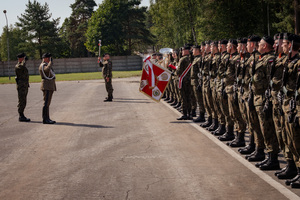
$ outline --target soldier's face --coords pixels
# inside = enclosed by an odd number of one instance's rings
[[[177,54],[175,53],[173,53],[172,56],[175,60],[177,58]]]
[[[211,52],[210,47],[209,43],[208,45],[207,43],[205,47],[206,52]]]
[[[284,39],[281,46],[282,46],[283,51],[286,55],[287,54],[289,53],[289,49],[291,45],[289,41]]]
[[[110,58],[110,57],[107,53],[104,57],[104,60],[109,60]]]
[[[261,54],[265,53],[266,46],[267,46],[265,41],[262,39],[259,43],[258,50]]]
[[[48,58],[44,58],[44,62],[45,62],[49,63],[50,59],[51,58],[46,57]]]
[[[231,43],[228,43],[226,49],[228,53],[230,53],[232,45]]]
[[[22,58],[18,58],[18,62],[23,62],[24,58],[23,56]]]
[[[239,53],[242,51],[242,44],[240,43],[238,43],[237,49]]]

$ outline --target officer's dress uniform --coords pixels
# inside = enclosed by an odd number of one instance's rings
[[[29,77],[28,70],[26,67],[26,63],[25,58],[22,62],[18,62],[16,66],[15,67],[16,79],[18,95],[18,111],[20,118],[19,116],[19,121],[30,121],[30,119],[29,119],[24,116],[24,112],[27,102],[27,97],[29,85]]]
[[[52,62],[53,61],[48,62],[50,63],[42,62],[39,67],[39,72],[42,79],[41,86],[41,88],[40,88],[43,92],[44,101],[43,112],[42,117],[43,115],[43,123],[55,123],[55,121],[50,120],[49,113],[49,107],[51,103],[52,97],[55,90],[56,92],[55,74],[53,73]]]
[[[105,85],[107,93],[108,93],[108,97],[107,100],[112,100],[113,98],[113,94],[112,77],[112,62],[109,60],[103,60],[105,61],[100,62],[102,61],[99,62],[99,66],[102,67],[102,74],[105,81]],[[109,78],[109,80],[108,81],[105,79]]]

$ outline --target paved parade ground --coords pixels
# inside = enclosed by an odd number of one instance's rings
[[[58,91],[54,93],[50,109],[50,117],[58,122],[54,125],[42,125],[42,94],[39,83],[33,83],[29,89],[28,102],[25,115],[33,121],[29,123],[18,122],[16,85],[10,84],[0,86],[0,200],[31,199],[51,200],[60,199],[143,200],[165,200],[254,199],[261,200],[298,199],[300,195],[300,190],[292,189],[284,185],[284,180],[280,181],[274,176],[274,172],[263,172],[247,161],[234,150],[220,142],[208,132],[190,121],[175,121],[180,114],[164,102],[158,103],[154,102],[138,91],[139,85],[139,77],[122,79],[113,79],[114,93],[114,102],[102,102],[106,95],[104,80],[57,82]]]

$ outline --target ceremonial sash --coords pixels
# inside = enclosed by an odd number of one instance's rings
[[[179,78],[178,88],[181,89],[182,87],[182,81],[183,79],[189,71],[191,69],[192,63],[189,64],[189,65],[184,71]]]

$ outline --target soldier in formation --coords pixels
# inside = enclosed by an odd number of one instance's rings
[[[274,170],[278,179],[286,179],[286,185],[291,185],[292,188],[300,188],[300,95],[300,36],[288,33],[278,33],[273,37],[267,36],[261,37],[254,35],[244,38],[214,41],[209,40],[201,43],[201,46],[195,45],[190,51],[190,45],[186,45],[179,50],[179,54],[173,53],[169,66],[173,66],[174,75],[171,80],[172,84],[168,92],[168,96],[172,96],[172,101],[168,102],[177,108],[181,104],[180,110],[184,115],[177,120],[189,120],[193,118],[192,110],[195,103],[198,108],[199,116],[192,121],[200,122],[200,126],[206,129],[233,148],[239,147],[238,151],[250,162],[255,162],[255,166],[262,170]],[[281,169],[278,157],[280,151],[282,152],[287,164]],[[249,143],[245,143],[245,134],[248,130],[249,136]],[[193,95],[196,102],[193,102]]]

